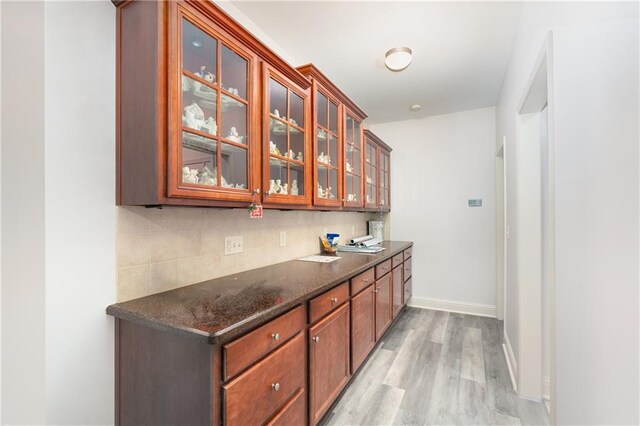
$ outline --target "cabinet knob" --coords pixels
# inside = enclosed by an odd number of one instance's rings
[[[373,291],[375,292],[373,293],[377,293],[379,291],[379,287],[375,287]]]
[[[280,334],[276,332],[272,334],[272,338],[274,341],[278,341],[280,338]]]
[[[338,298],[334,298],[336,297],[332,298],[331,297],[331,302],[332,304],[336,304],[338,302]]]
[[[363,279],[363,283],[365,284],[369,282],[369,279]]]
[[[312,339],[315,343],[319,343],[320,339],[320,337],[318,336],[314,337]]]
[[[278,391],[280,390],[280,385],[279,383],[276,383],[272,384],[272,389],[277,392]]]

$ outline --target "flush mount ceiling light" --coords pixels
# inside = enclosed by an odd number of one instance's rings
[[[386,52],[385,57],[385,64],[388,69],[395,72],[401,71],[407,68],[410,64],[412,60],[412,50],[407,47],[398,47],[390,49]]]
[[[410,110],[414,112],[420,111],[422,108],[422,106],[418,104],[413,104],[415,105],[410,106]]]

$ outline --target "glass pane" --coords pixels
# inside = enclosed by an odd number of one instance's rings
[[[183,19],[183,69],[199,75],[202,78],[215,84],[216,78],[217,40],[198,28],[186,19]]]
[[[352,173],[354,172],[353,165],[353,147],[349,145],[346,145],[345,167],[345,168],[348,173]]]
[[[356,121],[355,120],[354,137],[354,144],[358,149],[362,149],[361,132],[361,123]]]
[[[183,126],[208,133],[213,135],[217,134],[218,127],[216,122],[217,98],[217,92],[214,90],[194,80],[183,75],[183,82],[186,81],[188,85],[192,88],[193,92],[187,91],[183,91],[183,111],[182,120]]]
[[[353,192],[354,178],[352,175],[346,175],[346,192],[345,197],[348,202],[352,202],[355,201]]]
[[[338,133],[338,106],[332,102],[330,102],[329,105],[329,115],[330,115],[329,119],[330,123],[329,122],[330,128],[329,126],[330,131],[336,134]]]
[[[319,166],[318,169],[317,190],[317,194],[318,198],[327,198],[329,182],[328,173],[328,168],[325,166]]]
[[[302,98],[295,93],[291,92],[290,101],[290,114],[289,119],[291,123],[300,127],[304,127],[304,102]]]
[[[272,157],[270,160],[270,181],[269,194],[288,194],[288,171],[287,162],[283,160],[279,160]]]
[[[305,150],[304,141],[304,133],[293,127],[289,127],[290,133],[290,145],[289,150],[288,157],[296,160],[304,162],[304,148]]]
[[[318,125],[328,128],[327,109],[328,100],[323,94],[318,92],[317,109],[317,121]]]
[[[354,125],[354,121],[351,117],[347,115],[346,120],[346,139],[348,143],[352,143],[354,142],[353,133]]]
[[[247,72],[248,64],[245,59],[224,45],[222,46],[221,71],[221,77],[222,87],[236,95],[244,99],[247,99]]]
[[[329,185],[327,193],[327,198],[332,199],[336,199],[338,192],[338,173],[337,169],[329,169]]]
[[[359,199],[361,188],[361,179],[358,175],[353,177],[352,197],[352,201],[359,201]]]
[[[242,148],[227,144],[222,143],[221,163],[222,171],[221,187],[241,189],[247,189],[247,150]]]
[[[317,136],[318,144],[317,148],[318,154],[317,161],[321,163],[328,163],[329,161],[328,155],[330,158],[329,151],[329,146],[327,138],[328,134],[323,130],[318,128],[318,138]]]
[[[339,156],[338,147],[338,142],[337,138],[332,135],[330,135],[329,140],[329,150],[330,158],[328,158],[330,164],[337,166],[338,162],[338,154]]]
[[[353,154],[353,161],[352,165],[354,169],[353,172],[355,174],[360,175],[362,174],[361,167],[361,151],[357,150],[354,149]]]
[[[234,142],[246,144],[247,124],[247,109],[246,105],[222,93],[222,131],[221,136]]]
[[[294,163],[290,163],[290,182],[289,186],[290,188],[289,195],[304,195],[304,167],[300,165]]]
[[[270,79],[270,95],[269,99],[270,107],[270,113],[278,117],[283,117],[287,115],[287,89],[277,81]]]
[[[217,185],[217,178],[216,155],[217,146],[216,141],[197,135],[192,134],[187,132],[183,132],[182,163],[182,183],[212,186]]]
[[[276,155],[284,156],[288,152],[287,137],[287,130],[288,126],[278,120],[272,118],[270,121],[270,153]]]

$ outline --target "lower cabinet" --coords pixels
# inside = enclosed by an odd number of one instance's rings
[[[392,273],[392,285],[393,289],[392,294],[393,318],[395,319],[402,309],[403,305],[403,281],[402,264],[401,264],[395,268]]]
[[[376,300],[375,305],[375,309],[376,341],[382,336],[392,320],[392,291],[391,274],[388,273],[376,281],[375,288]]]
[[[406,304],[411,297],[412,295],[412,281],[410,277],[404,284],[404,303]]]
[[[338,308],[328,316],[309,329],[309,354],[310,358],[309,375],[310,397],[310,423],[314,425],[319,421],[348,382],[350,377],[349,361],[350,355],[349,302],[344,305]]]
[[[281,410],[266,423],[269,426],[291,426],[304,425],[306,422],[306,398],[307,396],[303,389],[300,389]]]
[[[240,376],[223,386],[223,392],[225,404],[225,425],[235,425],[263,424],[279,412],[283,411],[288,402],[306,386],[306,366],[305,333],[301,332],[261,361],[257,363]]]
[[[352,299],[351,304],[351,370],[353,374],[360,366],[374,347],[376,342],[375,325],[375,307],[376,293],[374,292],[375,286],[371,285]]]

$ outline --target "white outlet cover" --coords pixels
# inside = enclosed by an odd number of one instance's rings
[[[225,242],[224,249],[225,255],[238,254],[243,252],[243,240],[242,236],[232,236],[230,237],[225,237]]]

